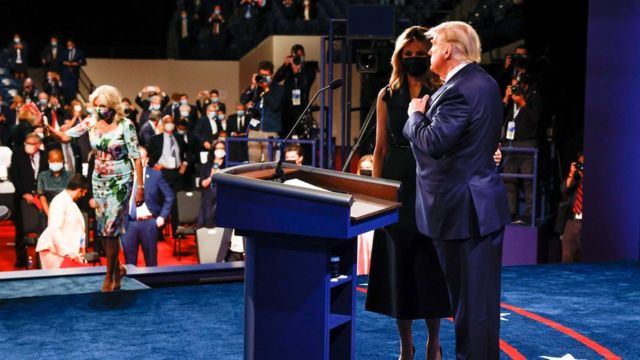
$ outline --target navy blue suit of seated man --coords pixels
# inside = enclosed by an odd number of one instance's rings
[[[144,203],[137,208],[134,202],[130,201],[126,231],[122,238],[122,245],[126,264],[137,264],[139,247],[141,245],[146,266],[157,266],[157,251],[158,229],[164,225],[175,199],[174,193],[160,171],[147,167],[148,159],[147,151],[144,147],[140,147],[141,160],[143,164],[144,188]],[[137,188],[134,188],[131,199],[135,199]]]
[[[446,81],[430,98],[413,99],[408,108],[409,117],[403,129],[404,136],[409,140],[417,163],[416,219],[419,231],[432,238],[446,279],[455,321],[457,359],[499,359],[500,293],[502,245],[505,224],[510,221],[507,198],[493,158],[499,143],[503,113],[499,85],[477,64],[480,60],[480,41],[473,27],[461,22],[446,22],[426,32],[432,43],[429,53],[431,60],[430,70]]]

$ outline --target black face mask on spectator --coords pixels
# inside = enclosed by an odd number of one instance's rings
[[[372,170],[361,170],[360,173],[360,175],[364,176],[368,176],[371,177],[372,175]]]

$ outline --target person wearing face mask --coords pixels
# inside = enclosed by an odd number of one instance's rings
[[[439,342],[440,319],[452,315],[444,276],[440,268],[437,254],[431,240],[418,231],[415,212],[416,192],[416,162],[408,141],[403,135],[403,127],[407,119],[407,109],[411,99],[433,93],[437,85],[433,74],[429,72],[429,40],[425,37],[426,28],[414,26],[407,29],[398,37],[392,57],[392,73],[388,84],[379,93],[377,100],[377,116],[376,139],[373,160],[373,177],[396,180],[403,182],[397,198],[403,204],[397,223],[375,231],[372,250],[368,292],[366,302],[366,310],[384,314],[395,318],[400,340],[400,359],[412,359],[415,353],[412,332],[412,320],[426,320],[428,340],[426,348],[427,359],[440,359]]]
[[[137,126],[138,118],[138,111],[132,104],[129,98],[124,97],[122,100],[122,104],[124,111],[125,117],[136,123],[136,127]]]
[[[215,184],[212,179],[213,175],[225,168],[226,149],[225,142],[221,141],[216,141],[209,153],[208,160],[202,167],[200,171],[200,186],[203,190],[200,210],[198,216],[197,227],[216,228],[216,189]]]
[[[188,190],[193,189],[194,185],[194,176],[199,169],[198,166],[200,163],[197,158],[198,144],[195,137],[189,128],[190,122],[185,118],[180,118],[176,126],[176,130],[174,136],[177,138],[181,138],[185,145],[185,157],[188,164],[192,165],[187,167],[185,174],[181,177],[183,184],[183,189]]]
[[[162,133],[151,137],[147,147],[149,155],[149,167],[161,172],[163,177],[169,185],[175,194],[183,189],[183,184],[182,177],[184,176],[189,165],[187,158],[186,147],[182,137],[175,135],[175,121],[171,115],[165,115],[162,119],[162,123],[161,127]],[[173,233],[177,230],[178,220],[177,203],[173,203],[171,214],[172,221],[171,225]]]
[[[67,185],[51,200],[50,213],[46,228],[37,241],[36,251],[39,255],[42,269],[55,269],[64,267],[65,257],[72,261],[68,267],[80,266],[87,262],[84,258],[86,237],[84,218],[76,202],[87,194],[90,182],[80,174],[76,174],[69,179]]]
[[[286,147],[284,152],[285,156],[285,162],[296,165],[302,165],[304,157],[303,149],[299,144],[295,143],[293,144],[288,144]]]
[[[154,96],[159,96],[160,101],[153,101],[154,105],[154,110],[159,111],[166,106],[169,102],[169,98],[167,94],[163,91],[157,86],[146,86],[140,90],[135,99],[135,103],[141,108],[143,112],[149,110]],[[139,125],[142,125],[142,115],[140,120]],[[145,96],[149,97],[146,99],[142,98]],[[156,103],[159,106],[155,106]]]
[[[43,49],[40,56],[41,62],[46,73],[50,72],[54,72],[58,74],[62,73],[62,48],[59,44],[58,36],[52,35],[49,42]]]
[[[22,89],[20,93],[22,97],[26,100],[28,99],[33,102],[36,102],[40,91],[34,84],[32,79],[30,78],[26,78],[23,82]]]
[[[70,102],[76,98],[81,67],[86,65],[87,62],[83,51],[75,47],[75,43],[72,39],[68,39],[66,43],[67,47],[62,55],[62,62],[63,66],[62,73],[62,89],[65,102]]]
[[[18,80],[24,79],[27,75],[28,65],[28,55],[29,51],[27,43],[21,38],[20,34],[16,33],[13,38],[13,42],[8,46],[8,54],[9,66],[15,79]]]
[[[37,181],[37,194],[42,205],[43,211],[46,216],[49,216],[49,205],[55,196],[66,188],[68,182],[72,174],[67,171],[64,167],[64,158],[62,152],[58,149],[53,149],[48,152],[48,169],[40,172]]]
[[[155,110],[149,111],[148,120],[141,127],[139,133],[139,140],[141,145],[146,146],[149,142],[152,137],[162,132],[160,127],[161,123],[160,119],[161,117],[161,113]]]
[[[181,100],[181,104],[177,110],[179,111],[173,113],[174,119],[185,119],[188,123],[189,131],[192,132],[194,131],[197,124],[197,113],[194,107],[188,104],[188,100],[184,99],[186,100]]]
[[[202,91],[199,95],[196,101],[196,105],[197,111],[201,114],[205,113],[207,108],[210,104],[214,104],[217,106],[217,110],[222,110],[226,112],[226,104],[220,101],[219,92],[217,89],[213,89],[209,91]]]
[[[12,155],[11,164],[9,171],[10,178],[15,187],[15,197],[14,208],[16,212],[14,217],[16,229],[15,236],[15,246],[16,262],[14,266],[17,268],[26,268],[27,264],[27,258],[26,247],[23,242],[23,226],[22,215],[20,211],[22,202],[39,207],[41,207],[39,199],[36,195],[38,174],[48,168],[47,158],[44,153],[40,148],[42,144],[40,137],[34,133],[30,133],[24,138],[22,147],[18,149],[18,143],[14,143],[15,147]]]
[[[315,80],[318,69],[318,62],[314,61],[308,61],[305,56],[305,51],[303,46],[298,43],[292,46],[290,55],[286,56],[282,64],[273,77],[273,82],[283,84],[285,91],[282,115],[283,133],[287,135],[309,101],[310,90]]]
[[[219,137],[222,141],[223,140],[228,136],[229,132],[228,122],[226,118],[226,113],[222,110],[218,110],[217,114],[217,118],[219,122],[220,126],[220,133]]]
[[[246,114],[245,105],[241,104],[237,104],[235,113],[229,116],[229,128],[228,132],[231,137],[245,138],[247,135],[249,120]],[[248,154],[246,142],[237,142],[233,141],[229,143],[230,160],[236,162],[244,162],[248,161]]]
[[[367,176],[372,176],[373,174],[373,155],[369,154],[362,156],[359,161],[357,172],[358,175]]]
[[[120,93],[114,86],[101,85],[89,97],[89,101],[95,113],[64,133],[49,126],[50,132],[63,142],[68,143],[72,139],[88,133],[95,153],[94,168],[92,179],[93,197],[95,205],[97,228],[96,235],[103,243],[107,260],[107,269],[102,288],[103,293],[120,289],[122,279],[128,270],[119,262],[120,236],[124,233],[124,221],[134,185],[136,187],[135,202],[140,205],[144,199],[144,186],[142,180],[142,168],[138,146],[138,140],[134,123],[124,116]]]
[[[250,87],[243,92],[240,98],[240,102],[244,104],[251,102],[255,103],[254,107],[257,111],[249,122],[248,138],[263,139],[271,137],[277,138],[282,130],[282,106],[284,99],[284,88],[277,83],[272,82],[272,78],[274,66],[270,61],[261,61],[258,66],[258,73],[252,76]],[[249,161],[253,162],[268,161],[267,146],[267,142],[251,141],[248,143]]]
[[[149,120],[150,115],[153,113],[161,113],[163,106],[163,101],[161,97],[156,95],[150,97],[149,101],[149,105],[147,109],[141,112],[139,120],[137,124],[139,130],[141,131],[145,125]]]
[[[138,255],[138,247],[142,248],[145,266],[157,266],[157,251],[158,231],[165,223],[175,202],[175,194],[164,178],[161,172],[150,167],[146,149],[140,145],[139,150],[143,167],[143,180],[145,188],[143,204],[137,205],[130,202],[127,220],[127,230],[122,239],[122,245],[126,264],[137,265]]]
[[[220,135],[221,125],[217,116],[217,107],[214,103],[207,105],[206,115],[198,121],[194,134],[199,143],[200,151],[210,151],[212,144]]]

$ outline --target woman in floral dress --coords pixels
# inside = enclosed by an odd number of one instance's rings
[[[96,151],[94,172],[92,177],[93,195],[96,213],[97,231],[106,253],[107,261],[107,271],[102,289],[106,292],[119,289],[122,277],[126,274],[126,268],[119,262],[120,241],[119,237],[124,233],[124,224],[128,211],[135,170],[138,190],[135,201],[139,206],[144,200],[141,164],[135,125],[131,120],[125,118],[119,92],[115,87],[104,85],[99,87],[91,94],[89,99],[94,108],[94,114],[63,133],[50,127],[49,131],[64,142],[69,142],[72,138],[79,137],[88,132],[92,148]]]

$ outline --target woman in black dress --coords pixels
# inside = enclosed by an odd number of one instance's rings
[[[440,319],[451,315],[449,300],[445,280],[431,239],[418,232],[415,216],[416,178],[416,163],[408,142],[401,133],[408,116],[407,111],[411,99],[430,94],[435,90],[434,77],[429,71],[428,54],[430,43],[425,34],[427,28],[415,26],[407,29],[397,39],[392,59],[393,69],[389,84],[380,91],[377,100],[377,126],[373,176],[402,181],[398,198],[402,205],[398,223],[375,231],[374,238],[366,309],[396,318],[401,343],[400,360],[413,359],[415,351],[412,335],[412,321],[416,319],[426,319],[429,339],[426,348],[427,359],[441,359],[439,340]]]

